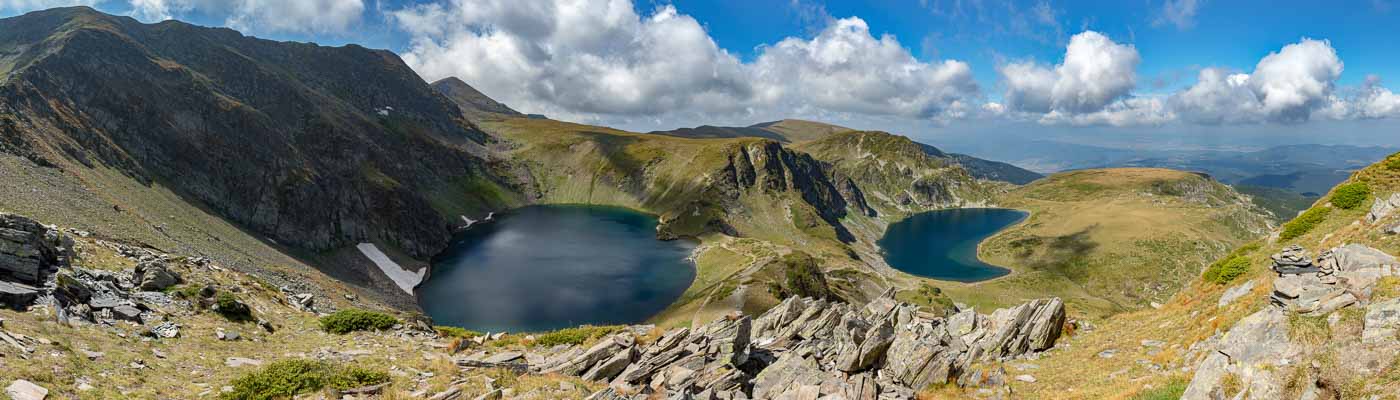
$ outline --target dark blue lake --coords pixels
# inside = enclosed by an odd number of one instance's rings
[[[588,324],[598,325],[640,323],[664,309],[680,296],[694,280],[695,268],[687,258],[695,245],[686,241],[662,241],[655,239],[656,218],[623,208],[591,206],[532,206],[497,215],[495,221],[476,225],[456,236],[448,249],[434,260],[432,276],[417,289],[420,304],[438,325],[457,326],[479,331],[534,332]]]
[[[982,262],[977,257],[977,247],[981,241],[1006,228],[1023,220],[1028,214],[1019,210],[985,208],[940,210],[917,214],[889,226],[886,233],[878,242],[887,263],[894,268],[918,276],[941,280],[972,282],[995,278],[1008,274],[1010,270]]]

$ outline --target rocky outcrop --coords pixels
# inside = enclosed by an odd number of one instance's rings
[[[47,276],[61,267],[68,265],[71,258],[72,241],[56,229],[45,226],[33,220],[17,215],[0,213],[0,279],[30,285],[43,283]]]
[[[1367,223],[1374,224],[1392,214],[1396,209],[1400,208],[1400,193],[1394,193],[1388,198],[1377,198],[1371,209],[1366,216]]]
[[[1203,400],[1228,398],[1236,393],[1224,393],[1226,381],[1238,382],[1248,395],[1244,399],[1277,399],[1282,397],[1282,377],[1277,375],[1278,368],[1290,365],[1299,350],[1290,342],[1288,320],[1284,310],[1276,307],[1269,307],[1243,319],[1221,337],[1213,352],[1199,365],[1193,378],[1182,397],[1183,400]]]
[[[23,309],[37,300],[43,291],[43,286],[59,268],[68,266],[72,256],[72,240],[54,228],[45,226],[33,220],[17,215],[0,213],[0,304],[17,309]]]
[[[1317,398],[1329,384],[1318,377],[1317,364],[1313,364],[1310,370],[1297,370],[1308,366],[1299,365],[1308,354],[1318,351],[1319,345],[1305,344],[1290,337],[1290,315],[1297,314],[1312,317],[1329,316],[1329,326],[1341,321],[1335,311],[1352,306],[1367,306],[1359,340],[1371,346],[1380,345],[1389,346],[1400,342],[1395,333],[1400,329],[1400,301],[1394,300],[1370,304],[1371,294],[1379,279],[1396,274],[1396,258],[1368,246],[1354,244],[1328,249],[1315,259],[1301,246],[1290,246],[1272,257],[1275,263],[1273,269],[1281,275],[1274,282],[1270,305],[1238,322],[1222,336],[1205,345],[1212,351],[1198,365],[1194,376],[1182,399],[1283,399],[1287,386],[1304,383],[1304,398]],[[1332,337],[1321,347],[1352,348],[1356,338]],[[1299,375],[1315,381],[1293,382]]]
[[[894,302],[891,292],[861,307],[818,299],[791,297],[757,318],[733,315],[695,329],[679,328],[665,333],[650,343],[641,343],[630,330],[603,339],[591,346],[550,349],[547,355],[524,356],[531,372],[567,374],[610,384],[608,389],[589,397],[595,399],[642,399],[654,395],[709,399],[817,398],[825,395],[848,399],[911,398],[916,391],[930,385],[956,383],[960,374],[978,362],[1003,360],[1053,348],[1065,321],[1064,304],[1058,299],[1043,299],[982,315],[967,309],[950,318],[921,316],[916,306]],[[480,353],[459,358],[458,364],[482,367],[503,367],[491,363],[492,357]]]

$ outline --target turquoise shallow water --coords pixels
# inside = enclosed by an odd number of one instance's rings
[[[981,281],[1006,275],[1010,270],[980,261],[976,255],[978,243],[1002,230],[1023,220],[1028,214],[1019,210],[989,208],[985,209],[957,209],[933,211],[917,214],[891,225],[878,243],[888,264],[897,269],[914,275],[936,279],[965,282]]]
[[[432,277],[417,289],[420,304],[436,324],[456,326],[479,331],[532,332],[589,324],[625,324],[642,322],[672,304],[694,280],[695,268],[687,259],[695,244],[685,241],[660,241],[655,238],[656,218],[623,208],[588,206],[532,206],[497,215],[496,221],[475,226],[457,235],[448,249],[434,260]]]

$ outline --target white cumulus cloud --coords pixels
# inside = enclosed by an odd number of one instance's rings
[[[836,20],[812,39],[788,38],[763,49],[754,66],[762,100],[785,102],[792,106],[810,104],[827,110],[876,115],[893,115],[917,118],[957,117],[971,107],[968,102],[977,96],[979,91],[968,63],[954,60],[926,63],[918,60],[892,36],[884,35],[879,38],[872,36],[866,23],[857,17]]]
[[[1131,45],[1120,44],[1097,32],[1087,31],[1072,37],[1067,47],[1063,62],[1052,68],[1038,65],[1033,62],[1011,63],[998,68],[1006,88],[1005,97],[1008,106],[1017,111],[1038,113],[1055,112],[1062,114],[1078,114],[1098,112],[1129,95],[1136,85],[1136,69],[1141,60],[1137,50]]]
[[[675,112],[764,115],[776,118],[800,114],[849,113],[928,118],[956,118],[972,108],[980,94],[968,64],[956,60],[920,62],[891,35],[874,36],[860,18],[832,19],[813,38],[791,38],[759,47],[754,61],[747,63],[717,45],[698,21],[667,4],[646,15],[638,15],[631,0],[451,0],[412,6],[389,13],[399,27],[413,36],[413,45],[401,56],[428,81],[456,75],[496,99],[529,111],[594,119],[607,116],[653,117]]]
[[[0,0],[0,11],[9,11],[19,13],[25,13],[31,11],[40,10],[58,7],[79,6],[94,6],[101,0]]]
[[[1343,63],[1328,41],[1304,39],[1299,42],[1287,45],[1261,59],[1250,74],[1230,73],[1223,69],[1211,68],[1203,69],[1194,85],[1172,96],[1171,104],[1183,119],[1193,122],[1208,124],[1266,122],[1293,123],[1305,122],[1318,113],[1335,118],[1344,118],[1348,105],[1334,95],[1336,81],[1343,71]]]
[[[134,17],[147,21],[160,21],[179,17],[188,13],[197,12],[207,15],[222,17],[226,26],[250,33],[273,32],[316,33],[344,33],[353,27],[362,19],[365,9],[364,0],[143,0],[128,0]]]

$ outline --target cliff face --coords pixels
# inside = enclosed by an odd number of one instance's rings
[[[8,49],[0,59],[5,76],[0,87],[0,126],[6,149],[44,164],[88,168],[106,165],[144,183],[165,185],[225,216],[277,241],[321,252],[372,239],[394,245],[413,257],[427,258],[445,246],[450,232],[426,193],[463,179],[499,185],[481,147],[488,137],[460,115],[454,104],[425,83],[393,53],[352,46],[333,48],[310,44],[274,42],[245,37],[232,30],[203,28],[173,21],[150,25],[81,8],[56,9],[0,20],[0,48]]]

